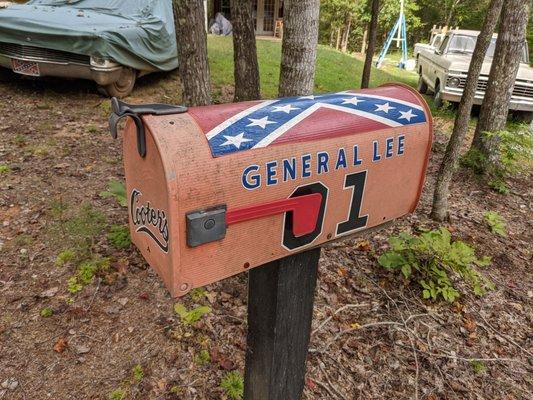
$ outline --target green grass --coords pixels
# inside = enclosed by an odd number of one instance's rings
[[[319,45],[318,50],[315,84],[315,93],[330,92],[359,88],[363,67],[363,60],[354,56],[342,53],[326,46]],[[225,87],[234,85],[233,72],[233,46],[231,37],[208,36],[208,49],[214,96],[215,100],[219,99]],[[280,69],[281,49],[281,41],[263,40],[259,39],[257,44],[261,83],[261,94],[263,98],[277,98]],[[385,65],[380,69],[373,68],[371,75],[371,88],[390,82],[399,82],[412,86],[416,86],[418,77],[415,72],[402,70],[392,65]]]

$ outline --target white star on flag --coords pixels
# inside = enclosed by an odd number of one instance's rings
[[[342,104],[352,104],[356,106],[357,106],[358,103],[363,102],[365,101],[363,100],[361,100],[354,96],[354,97],[348,99],[344,99]]]
[[[410,122],[411,118],[416,117],[416,114],[414,114],[412,109],[410,109],[406,112],[404,112],[400,111],[401,116],[397,119],[405,119]]]
[[[248,127],[259,126],[263,129],[267,128],[266,127],[266,125],[272,124],[276,124],[278,122],[270,121],[268,120],[268,116],[266,116],[264,117],[259,119],[247,118],[252,122],[246,126]]]
[[[271,111],[274,112],[284,112],[287,114],[288,114],[292,111],[301,109],[300,108],[294,107],[290,104],[288,104],[284,106],[274,106],[275,110]]]
[[[307,95],[309,96],[305,96],[299,97],[299,100],[303,100],[307,99],[310,100],[314,100],[315,98],[315,96],[313,95]]]
[[[222,143],[221,146],[232,145],[233,145],[238,149],[240,149],[241,144],[244,142],[249,142],[253,140],[251,139],[245,139],[244,136],[244,132],[241,133],[235,136],[228,136],[224,135],[225,139],[226,137],[226,142]]]
[[[395,107],[390,106],[389,102],[385,102],[387,103],[380,105],[376,105],[376,112],[379,111],[383,111],[386,113],[387,113],[391,110],[397,108]]]

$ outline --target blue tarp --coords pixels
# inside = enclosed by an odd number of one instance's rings
[[[114,60],[119,63],[140,70],[148,71],[161,70],[172,70],[178,66],[177,51],[172,4],[172,0],[33,0],[21,5],[12,5],[5,9],[0,9],[0,42],[5,42],[47,48]]]

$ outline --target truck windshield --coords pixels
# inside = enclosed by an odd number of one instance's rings
[[[452,35],[449,41],[448,53],[471,54],[473,53],[476,44],[477,36],[463,35],[455,34],[457,35]],[[497,38],[492,38],[488,49],[486,55],[487,58],[493,58],[496,46],[496,42]],[[525,63],[529,62],[528,58],[528,54],[526,44],[525,42],[522,51],[522,57],[521,62]]]

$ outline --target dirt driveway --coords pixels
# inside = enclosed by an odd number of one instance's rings
[[[80,82],[17,82],[0,84],[0,180],[0,399],[226,399],[220,382],[232,369],[243,373],[246,330],[246,274],[210,286],[180,300],[187,307],[205,303],[213,310],[194,326],[184,326],[174,311],[175,302],[133,247],[120,250],[108,236],[114,227],[127,224],[127,211],[112,197],[101,197],[111,181],[123,179],[120,141],[113,141],[106,130],[110,102],[98,96],[91,84]],[[305,394],[305,399],[533,399],[532,297],[533,284],[531,264],[532,220],[530,181],[517,179],[510,183],[512,193],[504,197],[489,190],[467,171],[459,172],[453,188],[451,230],[454,236],[474,244],[479,254],[493,256],[494,263],[485,270],[497,287],[482,299],[466,294],[453,306],[422,301],[418,289],[380,267],[376,261],[391,233],[435,227],[427,218],[434,174],[442,155],[449,121],[437,119],[435,144],[426,189],[417,213],[372,237],[351,239],[323,249]],[[129,101],[180,101],[174,74],[146,78]],[[69,254],[83,251],[105,265],[75,294],[72,286],[77,267]],[[483,222],[483,213],[489,210],[497,211],[508,221],[509,237],[494,236]]]

